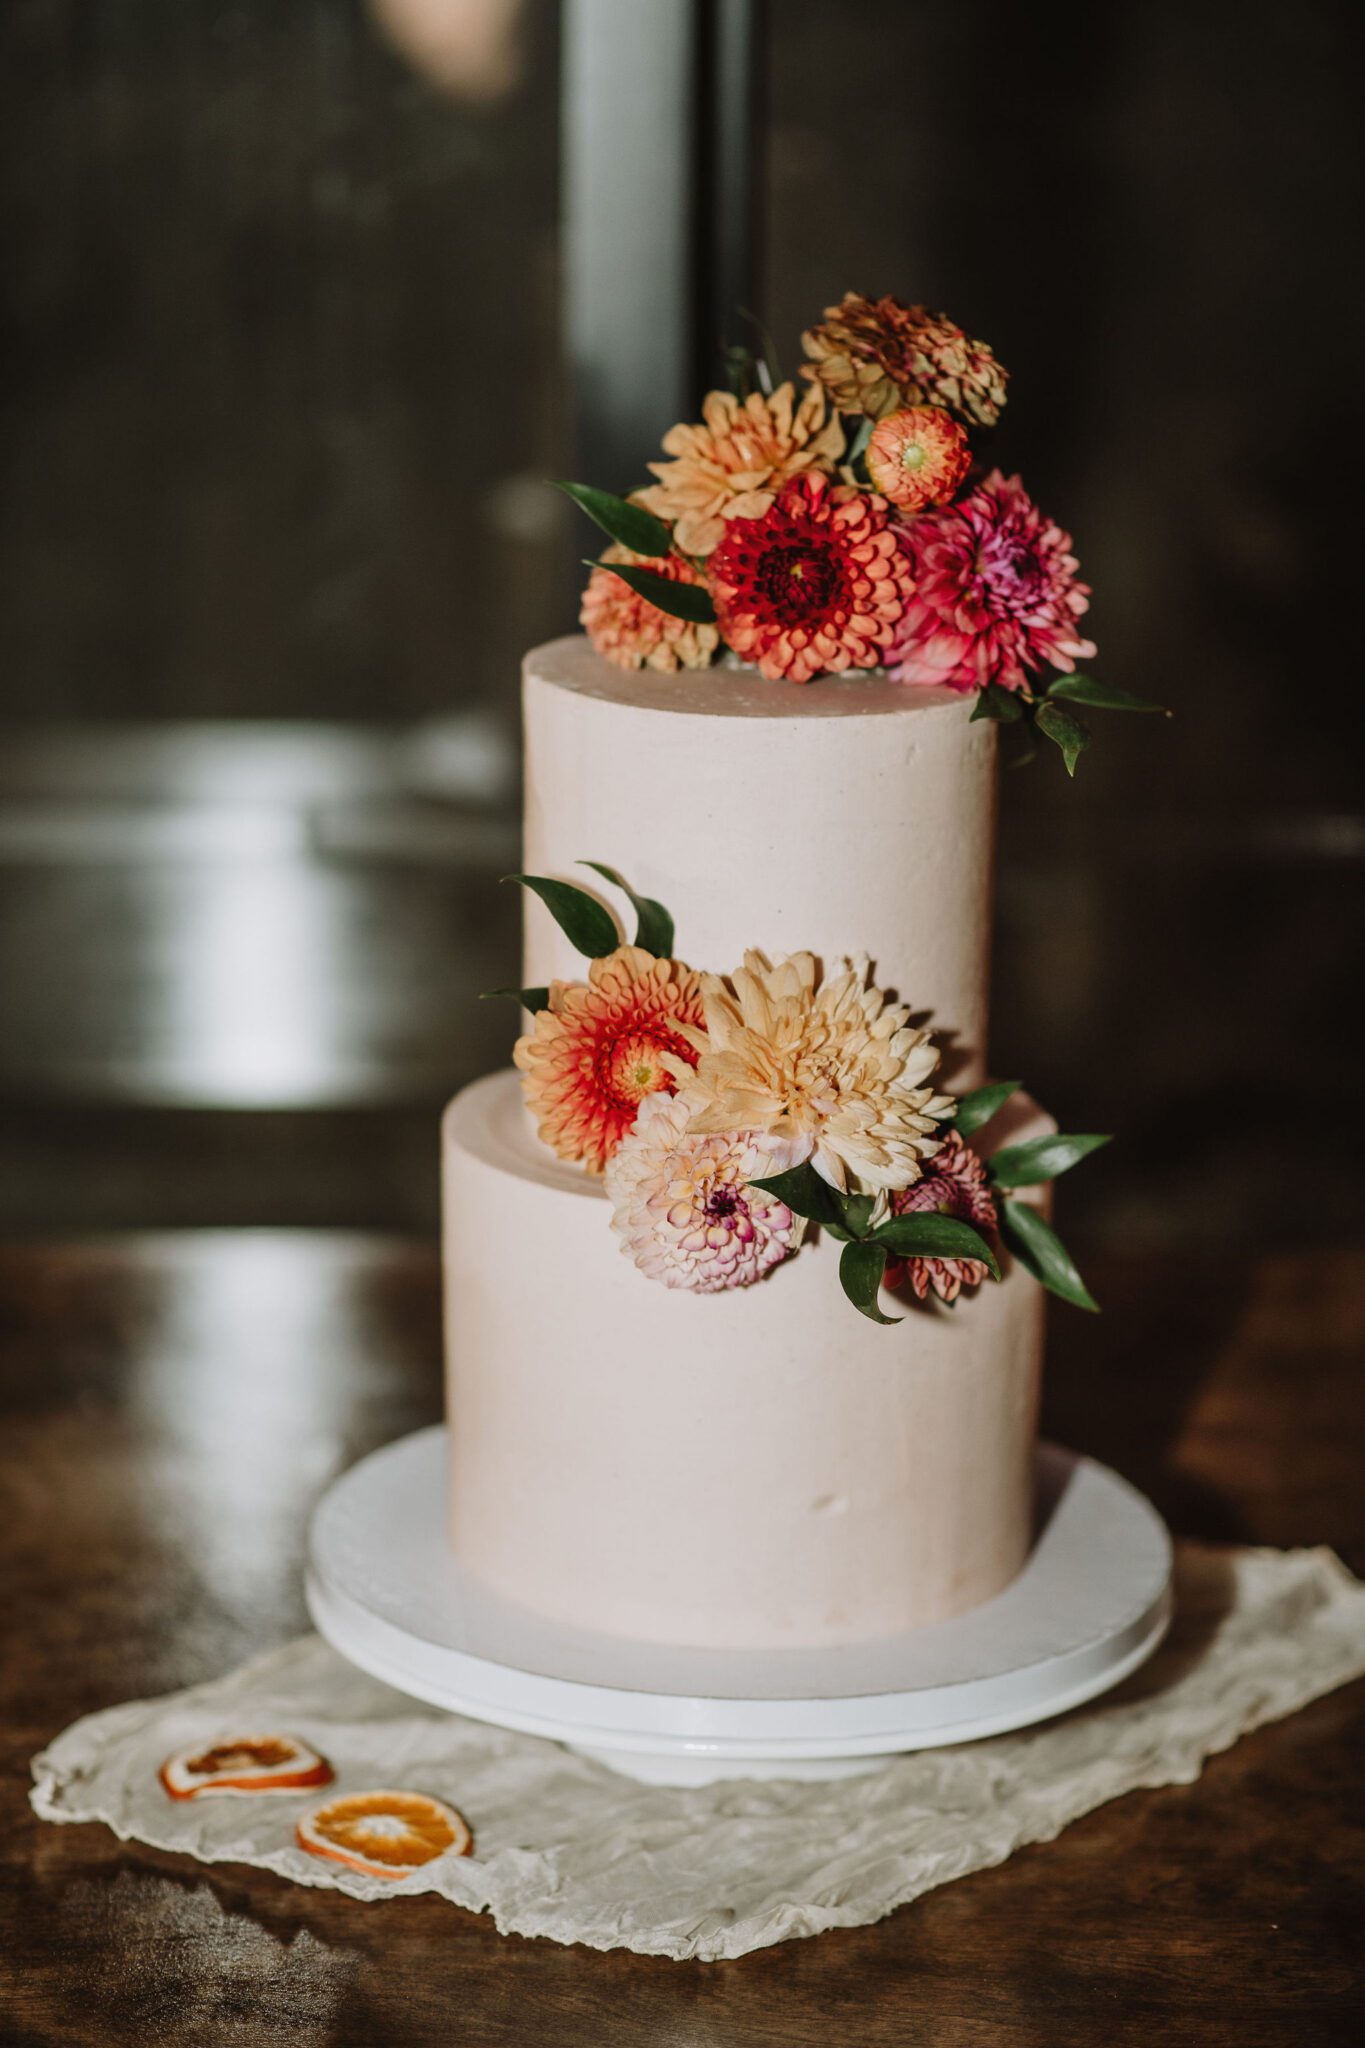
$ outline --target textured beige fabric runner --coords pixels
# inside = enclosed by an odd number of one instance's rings
[[[1002,1861],[1022,1844],[1052,1839],[1072,1820],[1128,1790],[1194,1781],[1208,1756],[1365,1671],[1365,1590],[1329,1551],[1212,1550],[1183,1544],[1177,1551],[1177,1611],[1172,1636],[1150,1664],[1105,1699],[1029,1731],[905,1757],[868,1776],[827,1783],[730,1782],[688,1791],[638,1785],[550,1743],[424,1708],[353,1669],[314,1636],[266,1654],[230,1676],[177,1694],[118,1707],[79,1720],[34,1761],[34,1809],[53,1822],[103,1821],[120,1836],[215,1862],[247,1863],[401,1909],[402,1894],[429,1890],[493,1917],[499,1930],[683,1958],[722,1959],[831,1927],[869,1923],[933,1887]],[[310,1857],[294,1844],[294,1818],[322,1794],[171,1801],[155,1777],[164,1756],[186,1743],[275,1728],[298,1733],[332,1760],[339,1791],[404,1785],[446,1798],[468,1816],[476,1837],[472,1858],[439,1860],[395,1885]]]

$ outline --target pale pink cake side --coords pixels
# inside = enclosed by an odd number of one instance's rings
[[[658,1286],[622,1256],[600,1185],[551,1159],[526,1125],[513,1073],[479,1081],[451,1104],[444,1126],[447,1387],[452,1449],[449,1528],[459,1562],[499,1593],[549,1616],[596,1630],[669,1643],[745,1647],[838,1644],[944,1619],[998,1593],[1021,1568],[1030,1541],[1033,1454],[1043,1329],[1043,1290],[1021,1269],[945,1310],[884,1301],[906,1320],[887,1330],[860,1318],[839,1290],[835,1243],[810,1244],[758,1284],[707,1296]],[[1052,1127],[1021,1108],[1010,1135]]]
[[[839,1289],[837,1243],[811,1243],[756,1285],[705,1295],[661,1287],[623,1257],[600,1185],[539,1144],[510,1071],[475,1084],[449,1107],[443,1129],[452,1544],[462,1566],[509,1599],[579,1626],[671,1643],[747,1647],[836,1644],[944,1619],[1001,1591],[1027,1556],[1043,1317],[1043,1290],[1019,1268],[947,1309],[908,1303],[893,1330],[860,1318]],[[625,899],[577,863],[606,861],[675,915],[679,958],[724,973],[748,949],[871,955],[875,973],[941,1038],[943,1083],[958,1092],[985,1079],[996,768],[995,726],[971,719],[973,700],[860,674],[783,687],[731,668],[668,677],[622,672],[574,637],[532,652],[525,665],[525,871],[589,886],[632,927]],[[537,900],[526,899],[525,984],[583,978],[585,966]],[[1009,1135],[1052,1127],[1029,1104],[1008,1105]]]

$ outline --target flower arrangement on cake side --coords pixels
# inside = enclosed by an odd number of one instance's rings
[[[698,972],[675,956],[674,920],[657,900],[636,894],[613,867],[584,862],[629,898],[637,924],[629,942],[599,899],[563,880],[522,874],[510,878],[537,895],[588,964],[585,980],[489,993],[515,997],[534,1017],[513,1055],[540,1138],[558,1157],[602,1177],[622,1250],[644,1274],[668,1286],[707,1294],[756,1282],[798,1251],[812,1227],[841,1242],[840,1281],[852,1304],[876,1323],[896,1322],[879,1305],[884,1288],[935,1307],[1000,1276],[1000,1243],[1050,1291],[1084,1309],[1097,1307],[1058,1236],[1034,1207],[1012,1198],[1016,1190],[1050,1181],[1109,1140],[1099,1134],[1052,1134],[980,1154],[970,1142],[1020,1085],[994,1082],[955,1100],[932,1086],[939,1053],[930,1035],[912,1023],[910,1008],[875,985],[866,956],[837,960],[821,974],[810,952],[772,961],[753,949],[729,975]]]
[[[783,379],[771,353],[731,352],[733,389],[707,393],[700,422],[670,428],[650,483],[624,499],[575,482],[560,484],[612,542],[590,568],[580,619],[596,651],[621,667],[668,672],[708,668],[727,651],[769,680],[804,684],[823,674],[876,669],[909,686],[940,686],[977,696],[973,715],[1020,727],[1057,745],[1071,775],[1090,736],[1075,706],[1156,713],[1164,707],[1076,669],[1097,651],[1080,624],[1091,602],[1068,534],[1033,502],[1020,479],[978,461],[972,437],[994,427],[1006,402],[1007,373],[988,346],[926,307],[849,292],[802,336],[804,390]]]

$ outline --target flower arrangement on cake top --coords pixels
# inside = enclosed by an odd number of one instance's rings
[[[840,1279],[849,1300],[874,1322],[895,1322],[879,1305],[883,1290],[904,1291],[924,1305],[955,1304],[963,1292],[1000,1277],[999,1243],[1054,1293],[1083,1308],[1096,1306],[1057,1235],[1034,1207],[1008,1198],[1013,1190],[1049,1181],[1107,1141],[1104,1136],[1052,1134],[980,1154],[969,1143],[1020,1084],[992,1083],[958,1099],[934,1090],[938,1048],[903,1005],[874,984],[866,956],[832,962],[822,975],[809,952],[773,961],[753,949],[729,975],[699,972],[675,957],[674,921],[659,902],[636,894],[613,867],[584,862],[626,894],[637,915],[631,942],[599,899],[559,879],[522,875],[511,878],[536,894],[589,965],[585,980],[490,992],[515,997],[534,1017],[513,1054],[539,1135],[557,1156],[602,1177],[623,1251],[644,1274],[670,1287],[708,1293],[757,1282],[798,1250],[812,1226],[841,1242]]]
[[[1076,670],[1097,651],[1081,626],[1091,598],[1067,534],[1034,504],[1019,478],[981,464],[972,437],[994,427],[1006,402],[1007,373],[987,345],[925,307],[849,293],[802,336],[804,389],[782,378],[771,353],[731,352],[733,390],[707,393],[698,423],[674,425],[663,438],[664,461],[649,464],[655,480],[623,499],[582,484],[560,485],[609,536],[611,544],[591,567],[580,619],[597,651],[623,668],[672,671],[708,668],[727,650],[770,680],[800,683],[852,669],[878,669],[908,686],[940,686],[978,696],[975,712],[1055,742],[1071,775],[1090,735],[1074,706],[1136,711],[1163,709],[1129,691]]]

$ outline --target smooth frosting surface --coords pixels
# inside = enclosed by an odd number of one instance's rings
[[[525,871],[574,881],[611,904],[631,930],[629,905],[578,862],[598,859],[620,870],[637,890],[663,901],[676,918],[678,955],[697,967],[725,973],[754,945],[772,955],[805,949],[825,960],[866,951],[880,984],[896,991],[940,1039],[943,1079],[956,1089],[976,1085],[985,1069],[996,774],[995,727],[970,718],[974,700],[946,691],[913,689],[864,672],[825,677],[803,686],[767,682],[749,671],[721,668],[672,676],[619,670],[576,635],[534,650],[524,662]],[[584,965],[538,900],[525,903],[524,984],[582,978]]]
[[[705,1297],[645,1279],[621,1252],[599,1186],[552,1159],[528,1128],[512,1071],[479,1081],[452,1102],[443,1125],[448,1403],[452,1427],[451,1535],[461,1562],[507,1598],[586,1627],[671,1643],[723,1645],[837,1644],[946,1618],[999,1592],[1019,1570],[1030,1542],[1032,1462],[1043,1325],[1043,1291],[1019,1268],[947,1312],[907,1306],[899,1326],[883,1330],[860,1318],[839,1290],[832,1242],[812,1243],[759,1284]],[[1012,1103],[983,1145],[1052,1127],[1035,1109]]]

